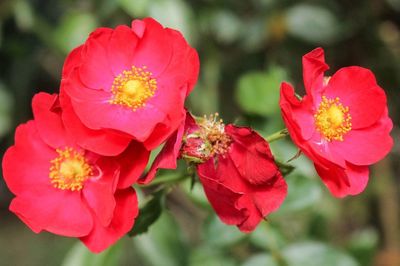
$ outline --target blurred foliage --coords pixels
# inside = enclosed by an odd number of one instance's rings
[[[39,91],[56,92],[59,86],[62,64],[68,52],[81,43],[95,27],[129,24],[132,18],[152,16],[168,27],[177,28],[199,52],[201,63],[201,72],[198,84],[188,100],[188,108],[197,115],[219,112],[226,121],[254,127],[265,136],[283,128],[278,107],[279,85],[282,80],[289,81],[295,86],[299,94],[303,92],[302,81],[301,56],[317,46],[324,46],[331,74],[341,66],[358,65],[373,69],[379,84],[387,91],[390,113],[395,125],[393,135],[397,142],[389,157],[372,170],[371,181],[365,193],[359,196],[340,200],[331,197],[316,175],[311,163],[302,155],[291,163],[297,169],[285,178],[289,186],[289,194],[284,204],[251,234],[243,234],[234,227],[223,225],[213,213],[198,182],[191,190],[189,180],[173,188],[164,199],[166,208],[159,217],[150,215],[148,219],[155,224],[140,229],[148,232],[132,238],[127,237],[101,255],[90,254],[78,241],[46,234],[36,235],[27,230],[22,223],[6,211],[11,195],[1,182],[0,202],[3,209],[0,230],[0,257],[10,265],[60,265],[114,265],[169,266],[232,265],[253,266],[286,265],[290,266],[315,265],[400,265],[399,185],[400,167],[399,121],[400,113],[400,0],[347,1],[343,0],[251,0],[247,1],[175,0],[2,0],[0,4],[0,143],[1,154],[13,141],[14,127],[32,117],[30,103],[32,96]],[[288,139],[271,145],[276,158],[284,162],[296,155],[297,150]],[[140,195],[141,202],[147,202],[147,188]],[[166,171],[159,178],[167,178],[172,172]]]

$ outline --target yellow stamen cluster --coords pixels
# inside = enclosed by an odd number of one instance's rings
[[[153,97],[157,88],[157,81],[152,77],[152,73],[148,71],[146,66],[138,67],[132,66],[131,70],[125,70],[114,79],[111,90],[113,94],[112,98],[110,100],[110,104],[116,104],[131,108],[135,112],[137,109],[145,106],[146,102],[149,98]]]
[[[59,156],[51,161],[50,173],[49,174],[50,181],[53,186],[62,190],[78,191],[82,189],[85,181],[93,174],[92,168],[86,159],[83,153],[75,150],[69,147],[64,148],[66,149],[58,149],[56,150]]]
[[[216,154],[223,154],[227,152],[229,148],[232,141],[229,135],[225,134],[225,126],[222,119],[218,119],[219,114],[215,113],[210,115],[209,117],[205,116],[203,118],[199,123],[200,129],[200,134],[203,139],[209,144],[209,156],[212,157]]]
[[[314,115],[316,128],[327,141],[337,140],[338,141],[343,141],[343,137],[346,133],[350,131],[352,126],[351,121],[351,117],[349,113],[349,109],[347,106],[343,106],[338,97],[334,99],[329,99],[325,97],[327,96],[322,96],[322,100],[319,106],[317,111]]]

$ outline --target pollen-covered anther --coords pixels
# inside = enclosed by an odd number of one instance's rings
[[[229,148],[232,141],[231,137],[225,133],[225,126],[222,119],[218,119],[219,114],[215,113],[208,117],[204,116],[204,117],[200,123],[201,133],[206,142],[210,143],[210,149],[209,153],[211,157],[217,154],[221,155],[227,152]]]
[[[57,149],[58,157],[52,160],[51,159],[51,163],[49,176],[51,184],[56,188],[63,190],[80,191],[83,187],[85,182],[93,173],[92,168],[85,157],[83,153],[67,146],[65,149]]]
[[[334,99],[329,99],[325,96],[322,96],[322,100],[319,106],[317,111],[314,115],[316,128],[326,140],[330,141],[334,140],[339,141],[343,141],[343,137],[350,131],[352,127],[351,120],[351,116],[349,112],[349,108],[341,103],[339,98],[337,97]]]
[[[139,67],[132,66],[131,70],[125,70],[114,79],[112,86],[111,91],[113,95],[109,102],[112,104],[116,104],[124,106],[130,108],[135,111],[139,108],[144,107],[147,101],[152,97],[153,97],[157,88],[157,81],[152,77],[152,73],[149,71],[147,71],[147,66]]]

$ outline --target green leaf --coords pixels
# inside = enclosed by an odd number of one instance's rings
[[[193,22],[193,14],[191,9],[184,0],[152,0],[149,6],[149,16],[156,18],[160,23],[166,27],[172,28],[180,31],[188,42],[192,45],[194,44],[197,38],[196,30],[195,26]]]
[[[357,266],[358,264],[352,257],[342,251],[323,243],[317,242],[298,242],[300,243],[293,244],[289,246],[283,250],[283,256],[289,266],[296,266],[300,265],[315,266]]]
[[[136,1],[128,0],[118,0],[120,7],[132,17],[143,17],[147,15],[148,13],[149,5],[151,2],[151,0],[134,0]]]
[[[87,38],[90,32],[94,30],[98,24],[96,18],[93,14],[89,13],[79,12],[72,12],[68,13],[62,18],[61,23],[57,28],[54,34],[54,39],[59,49],[65,53],[70,52],[74,48],[83,43]]]
[[[279,93],[281,80],[282,81],[286,79],[286,72],[281,68],[276,66],[271,68],[266,72],[251,72],[242,76],[239,80],[235,95],[236,100],[240,107],[246,112],[250,114],[254,114],[264,116],[269,116],[279,112]]]
[[[314,180],[303,176],[297,175],[293,175],[285,179],[288,185],[288,194],[284,202],[279,210],[279,214],[288,214],[296,211],[300,211],[313,206],[317,204],[321,198],[322,192],[319,183],[318,185],[319,180]]]
[[[143,260],[148,263],[144,265],[159,266],[159,265],[166,266],[186,266],[188,263],[188,254],[187,245],[184,245],[179,228],[174,220],[169,213],[163,212],[161,216],[153,226],[149,229],[148,233],[137,236],[132,238],[135,249]]]
[[[230,257],[229,257],[225,254],[224,253],[222,249],[217,249],[213,247],[206,244],[205,245],[198,247],[191,252],[189,260],[189,266],[205,266],[203,265],[212,266],[235,266],[236,264],[234,260]]]
[[[241,266],[278,266],[278,264],[271,255],[263,254],[257,254],[259,255],[254,255],[247,259]]]
[[[0,137],[4,136],[6,134],[10,131],[12,122],[12,112],[14,100],[7,90],[6,89],[4,85],[0,82]]]
[[[334,42],[337,38],[339,33],[339,27],[338,29],[339,22],[333,14],[327,9],[313,5],[303,4],[299,4],[287,10],[286,17],[287,28],[290,34],[304,40],[314,44],[326,44]]]
[[[400,11],[400,0],[386,0],[387,3],[394,9],[398,11]]]
[[[376,249],[377,249],[379,240],[379,236],[375,228],[368,228],[355,232],[350,236],[350,240],[348,244],[348,248],[353,256],[357,258],[361,265],[370,265],[374,258]]]
[[[34,15],[32,7],[29,1],[19,0],[18,0],[14,2],[14,9],[15,19],[18,27],[23,30],[28,30],[32,28],[34,23]]]
[[[135,236],[142,233],[147,232],[149,228],[161,215],[163,208],[163,203],[165,192],[163,189],[153,194],[153,198],[147,202],[147,204],[139,210],[139,216],[136,218],[134,226],[128,234],[131,236]]]
[[[211,14],[209,18],[209,27],[211,31],[215,34],[216,39],[223,43],[231,43],[239,38],[243,29],[242,23],[238,17],[234,13],[227,10],[221,9],[223,10],[217,10]]]
[[[269,247],[275,247],[276,249],[281,248],[286,244],[286,241],[283,235],[278,229],[274,227],[268,222],[266,223],[260,223],[257,227],[250,235],[250,242],[255,246],[261,249],[269,249]]]
[[[219,218],[214,214],[209,222],[206,226],[205,231],[205,238],[208,244],[217,247],[224,247],[233,245],[244,239],[247,235],[239,231],[239,229],[235,226],[227,225],[221,222]]]
[[[77,242],[66,255],[62,264],[62,266],[110,266],[119,265],[119,261],[121,257],[122,253],[121,244],[118,242],[101,253],[97,254],[91,253],[81,242]]]
[[[279,169],[283,176],[285,176],[291,173],[295,168],[295,167],[289,164],[281,162],[277,160],[276,159],[276,164],[279,168]]]

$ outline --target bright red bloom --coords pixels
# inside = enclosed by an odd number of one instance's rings
[[[245,127],[237,127],[230,124],[226,126],[215,117],[201,119],[197,124],[188,113],[185,123],[167,143],[156,159],[147,177],[139,182],[147,183],[151,181],[159,167],[171,169],[176,167],[176,159],[180,156],[197,164],[197,171],[207,197],[217,214],[224,223],[237,226],[242,232],[251,232],[263,218],[280,206],[287,193],[287,186],[275,162],[267,142],[253,130]]]
[[[280,104],[283,118],[293,141],[314,163],[318,173],[333,195],[339,197],[358,194],[364,190],[368,181],[368,166],[384,158],[391,149],[393,141],[389,134],[392,128],[392,122],[388,115],[385,92],[377,85],[374,75],[370,70],[356,66],[341,68],[331,77],[324,77],[324,73],[329,67],[325,64],[323,48],[318,48],[303,56],[303,77],[306,90],[306,94],[300,101],[296,96],[292,87],[286,83],[282,83]]]
[[[16,214],[24,223],[37,233],[43,230],[64,236],[79,237],[92,252],[100,252],[123,236],[131,229],[138,214],[138,207],[136,193],[132,188],[118,189],[135,179],[137,169],[130,165],[126,167],[126,157],[131,157],[132,149],[130,148],[119,157],[104,157],[83,149],[77,145],[64,128],[59,111],[57,96],[40,93],[35,96],[32,103],[35,119],[19,126],[16,131],[15,140],[15,145],[9,148],[3,158],[3,173],[5,181],[11,191],[15,196],[10,205],[10,210]]]
[[[63,118],[67,128],[79,121],[84,124],[73,129],[79,144],[85,143],[85,147],[105,155],[116,155],[126,147],[130,139],[142,142],[148,150],[152,150],[167,139],[178,127],[182,122],[185,116],[184,101],[193,88],[197,80],[199,68],[199,60],[196,51],[190,47],[179,32],[163,27],[153,19],[149,18],[142,20],[134,20],[131,27],[119,26],[115,29],[105,28],[100,28],[92,33],[84,44],[72,51],[66,60],[63,70],[61,92],[66,94],[70,97],[61,97],[61,107],[67,106]],[[70,102],[64,104],[64,99]],[[90,138],[90,144],[85,140]]]

